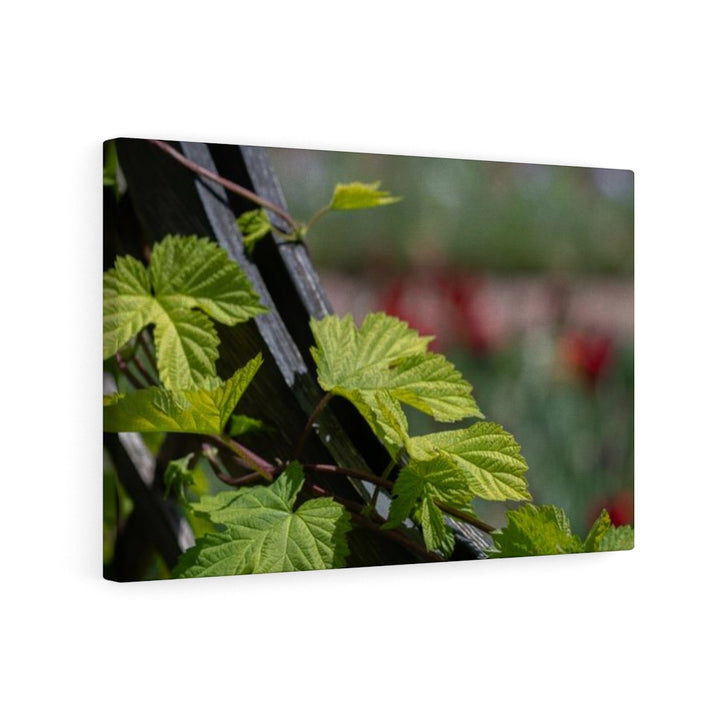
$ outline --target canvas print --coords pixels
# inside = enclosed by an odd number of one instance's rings
[[[633,246],[634,176],[630,170],[507,163],[117,137],[103,144],[103,569],[107,580],[131,581],[511,558],[633,549],[634,541],[633,446]]]

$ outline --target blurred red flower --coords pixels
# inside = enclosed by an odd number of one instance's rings
[[[612,338],[606,334],[574,331],[567,331],[560,338],[559,342],[560,354],[566,365],[579,375],[586,382],[589,387],[594,388],[598,381],[606,372],[612,361],[614,348]]]
[[[626,489],[592,504],[588,514],[588,522],[591,523],[596,519],[603,508],[607,510],[613,525],[617,527],[625,525],[630,525],[634,526],[634,494],[632,490]]]

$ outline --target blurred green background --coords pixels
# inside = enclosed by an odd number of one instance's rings
[[[501,424],[515,435],[530,466],[527,475],[535,502],[561,505],[569,514],[575,533],[584,534],[601,508],[607,507],[615,524],[634,524],[633,481],[633,256],[634,179],[631,171],[284,149],[268,149],[293,216],[304,221],[329,201],[336,182],[382,182],[381,188],[404,198],[400,203],[363,211],[331,213],[321,219],[308,236],[309,251],[337,313],[351,312],[358,322],[368,311],[381,310],[400,316],[421,332],[436,336],[432,348],[448,355],[474,387],[477,400],[487,419]],[[477,502],[480,515],[495,525],[504,525],[504,504]],[[430,432],[436,427],[419,413],[412,416],[413,432]]]

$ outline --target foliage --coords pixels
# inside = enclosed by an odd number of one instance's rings
[[[293,223],[293,232],[288,234],[273,226],[271,219],[266,209],[262,207],[243,213],[237,220],[237,225],[243,237],[243,241],[248,252],[252,253],[258,241],[274,230],[282,237],[288,240],[297,241],[303,240],[311,227],[324,215],[330,212],[362,209],[366,209],[395,203],[400,201],[401,197],[392,197],[389,192],[379,189],[380,181],[372,183],[355,182],[347,184],[337,184],[330,202],[325,206],[316,211],[307,223]]]
[[[118,258],[113,269],[105,273],[103,288],[103,359],[109,358],[147,325],[153,324],[158,366],[161,381],[168,389],[177,390],[200,386],[205,379],[214,377],[219,340],[210,318],[227,325],[243,322],[267,310],[261,304],[249,281],[223,250],[208,240],[191,237],[168,236],[154,247],[148,269],[131,256]]]
[[[240,398],[262,363],[261,355],[257,355],[224,383],[217,378],[205,378],[202,386],[189,389],[172,391],[157,387],[139,390],[130,394],[117,393],[104,397],[103,418],[105,432],[177,432],[203,434],[217,434],[222,432]]]
[[[341,505],[330,498],[309,499],[293,512],[293,507],[304,482],[304,476],[299,464],[294,461],[270,486],[244,488],[204,498],[193,506],[195,513],[225,527],[223,531],[204,535],[193,548],[186,553],[174,572],[176,578],[334,568],[343,566],[349,551],[345,537],[350,528],[348,513]]]
[[[359,330],[349,315],[341,319],[333,315],[319,320],[311,319],[310,326],[317,345],[310,350],[318,367],[318,383],[328,392],[346,397],[355,405],[393,456],[407,443],[407,420],[401,408],[402,402],[443,421],[454,421],[470,416],[483,417],[471,395],[471,387],[444,357],[427,351],[427,345],[432,338],[420,336],[405,323],[381,312],[367,315]]]
[[[204,238],[168,236],[154,246],[147,267],[134,257],[119,257],[104,277],[104,357],[135,359],[132,342],[145,327],[153,325],[154,349],[146,354],[156,364],[161,386],[135,388],[104,397],[103,418],[105,432],[187,433],[204,436],[201,449],[170,461],[165,476],[168,493],[176,496],[197,521],[194,527],[210,527],[181,558],[172,575],[185,577],[344,567],[349,553],[347,534],[357,524],[370,523],[376,531],[414,546],[412,526],[421,530],[422,544],[415,549],[436,559],[450,558],[456,538],[445,520],[448,515],[485,527],[472,508],[472,499],[525,502],[532,499],[525,476],[527,465],[513,436],[496,423],[486,422],[473,397],[472,387],[443,355],[428,351],[429,340],[400,320],[382,313],[369,314],[358,327],[350,315],[310,320],[318,384],[328,393],[311,415],[293,456],[266,461],[230,437],[266,430],[261,421],[233,412],[264,361],[259,354],[224,381],[215,372],[219,338],[212,321],[233,326],[266,311],[248,279],[217,245]],[[354,404],[393,459],[383,477],[363,474],[372,484],[390,489],[391,501],[387,517],[381,517],[376,506],[377,494],[361,509],[308,480],[307,473],[319,467],[299,464],[305,436],[331,396],[342,396]],[[495,557],[617,549],[632,546],[631,530],[612,528],[606,513],[600,517],[583,544],[573,533],[562,509],[528,504],[508,513],[508,527],[493,534]],[[307,228],[324,212],[390,204],[398,200],[372,184],[337,185],[331,203],[313,216]],[[201,456],[211,463],[219,479],[240,487],[186,503],[183,492],[192,482],[192,469]],[[442,423],[481,418],[468,427],[412,436],[405,408],[412,408]],[[263,207],[238,219],[248,250],[272,227]],[[232,453],[255,473],[239,479],[228,477],[219,460],[218,449]],[[400,467],[395,480],[391,480],[394,466]]]
[[[602,510],[584,541],[572,533],[569,520],[563,510],[554,506],[537,506],[529,504],[507,513],[507,527],[493,533],[494,548],[490,551],[493,557],[514,557],[632,549],[634,543],[632,529],[628,526],[617,528],[611,525],[610,518],[606,510]]]
[[[267,211],[263,208],[259,208],[254,210],[248,211],[240,215],[237,220],[237,226],[243,236],[243,240],[248,252],[252,252],[257,242],[272,231],[272,225]]]
[[[390,196],[390,192],[379,190],[380,181],[368,184],[357,182],[336,185],[329,207],[330,210],[348,210],[368,208],[390,204],[400,201],[402,198]]]

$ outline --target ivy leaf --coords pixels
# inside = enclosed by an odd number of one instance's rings
[[[210,434],[221,433],[237,403],[262,363],[262,359],[259,354],[243,367],[239,369],[225,383],[216,378],[206,380],[203,387],[189,390],[173,391],[157,387],[139,390],[128,395],[119,394],[104,396],[103,425],[105,432],[155,432],[159,431]]]
[[[524,475],[528,467],[513,436],[496,423],[478,422],[468,428],[441,432],[410,438],[406,446],[410,458],[419,461],[438,459],[445,462],[448,468],[453,468],[465,477],[472,493],[488,500],[532,500]]]
[[[271,232],[272,226],[267,211],[263,208],[249,211],[244,213],[237,218],[237,225],[243,237],[243,241],[248,252],[252,253],[257,242]]]
[[[194,237],[168,236],[154,247],[148,269],[131,257],[117,258],[114,268],[104,274],[103,301],[103,359],[110,357],[147,325],[155,324],[154,335],[161,383],[171,390],[187,389],[199,386],[204,378],[214,376],[219,340],[210,318],[227,325],[234,325],[266,311],[248,280],[237,265],[228,258],[224,250],[208,240]]]
[[[400,201],[401,197],[392,197],[388,191],[379,190],[380,181],[368,184],[359,182],[336,185],[329,207],[330,210],[347,210],[362,209],[391,204]]]
[[[441,502],[456,508],[464,508],[473,497],[473,493],[466,478],[442,459],[435,459],[424,462],[412,461],[402,469],[393,487],[393,497],[385,527],[390,528],[396,527],[413,514],[419,517],[427,550],[439,550],[450,554],[454,545],[454,536],[445,523],[441,509],[437,506],[436,502]]]
[[[600,542],[598,550],[603,551],[632,550],[634,547],[634,532],[632,526],[627,525],[618,527],[611,526],[604,535]]]
[[[355,405],[387,447],[394,451],[402,447],[407,439],[407,421],[399,403],[405,403],[444,421],[456,420],[470,416],[482,416],[471,394],[472,388],[445,357],[426,352],[430,337],[422,337],[401,320],[381,313],[374,313],[366,316],[360,328],[356,328],[351,316],[328,316],[320,320],[311,319],[311,327],[317,346],[310,349],[318,369],[318,383],[327,391],[345,397]]]
[[[182,578],[224,575],[322,569],[344,567],[349,551],[345,536],[351,527],[348,513],[342,506],[330,498],[310,499],[293,512],[293,506],[304,480],[300,465],[295,461],[271,485],[239,489],[204,498],[194,506],[196,513],[224,526],[225,530],[203,536],[181,559],[173,575]]]
[[[568,518],[562,509],[550,505],[537,506],[529,504],[518,509],[507,512],[507,527],[492,533],[495,547],[489,551],[490,557],[514,557],[546,555],[583,552],[583,544],[579,538],[572,534]]]

